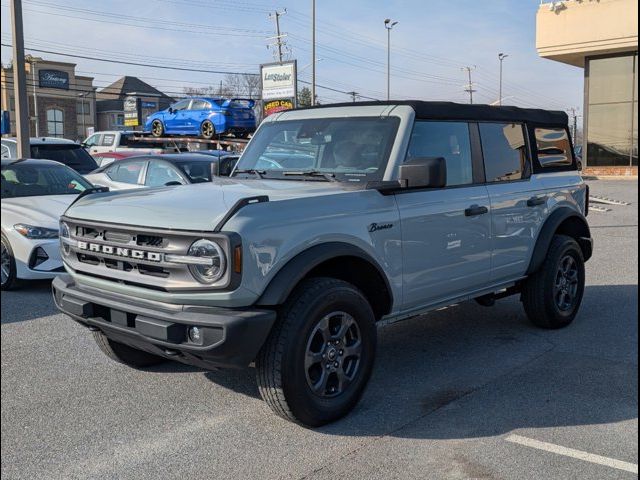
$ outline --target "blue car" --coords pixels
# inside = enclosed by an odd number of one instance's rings
[[[256,119],[253,109],[255,104],[254,100],[237,98],[229,99],[214,97],[194,97],[178,101],[166,109],[155,113],[146,118],[144,130],[156,137],[161,137],[165,135],[198,135],[204,138],[209,139],[229,134],[245,137],[256,130]]]

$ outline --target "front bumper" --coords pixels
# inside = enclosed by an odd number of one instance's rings
[[[63,275],[56,278],[52,284],[54,302],[59,309],[76,321],[93,330],[100,330],[110,339],[159,356],[204,368],[227,367],[245,367],[254,360],[267,337],[276,319],[276,311],[247,308],[232,309],[198,306],[181,306],[141,300],[78,286],[69,275]],[[188,330],[192,326],[200,327],[201,340],[195,343],[189,339]]]

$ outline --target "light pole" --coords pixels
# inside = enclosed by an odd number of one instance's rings
[[[387,31],[387,90],[387,100],[390,100],[390,37],[391,31],[398,22],[387,18],[384,20],[384,24]]]
[[[503,60],[510,55],[503,53],[499,53],[498,56],[500,64],[499,81],[499,96],[498,103],[501,107],[502,105],[502,93],[503,73]]]
[[[316,0],[312,0],[312,48],[311,69],[312,67],[311,76],[311,104],[313,107],[316,103],[316,39],[315,41],[316,33]]]
[[[85,108],[84,99],[86,95],[86,93],[81,93],[77,95],[80,97],[81,101],[81,108],[82,128],[82,139],[83,141],[86,136],[85,117]]]
[[[22,6],[21,0],[11,0],[10,9],[12,29],[13,51],[13,74],[15,106],[15,117],[17,144],[17,158],[28,158],[30,155],[29,116],[28,108],[26,82],[24,54],[24,42],[23,29]]]
[[[33,86],[32,84],[33,91],[34,109],[34,116],[35,124],[34,122],[35,132],[35,137],[39,137],[39,121],[38,114],[37,91],[37,87],[38,81],[36,77],[36,58],[32,56],[26,56],[31,66]]]

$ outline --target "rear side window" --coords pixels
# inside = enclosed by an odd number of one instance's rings
[[[523,125],[519,124],[487,123],[480,123],[479,127],[487,182],[500,182],[518,180],[528,178],[530,172],[529,163]]]
[[[132,162],[116,162],[106,169],[105,174],[114,181],[130,184],[137,184],[139,179],[140,173],[145,164],[145,160]]]
[[[190,110],[207,110],[211,108],[210,104],[208,102],[201,100],[194,100],[191,105]]]
[[[113,134],[104,134],[103,137],[101,144],[103,146],[113,146],[114,144],[115,139],[115,135]]]
[[[54,144],[45,144],[41,145],[32,145],[31,150],[32,158],[41,159],[47,159],[57,161],[64,164],[82,174],[88,173],[98,168],[97,163],[82,146],[75,144],[56,145]]]
[[[466,122],[415,121],[406,160],[428,157],[441,157],[446,160],[447,172],[447,186],[473,184],[473,174],[469,127]]]
[[[571,151],[568,133],[565,129],[557,128],[558,129],[536,128],[535,133],[539,163],[544,168],[569,166],[573,165],[573,155]]]

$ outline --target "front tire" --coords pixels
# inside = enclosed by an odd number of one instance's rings
[[[540,270],[529,277],[523,285],[522,298],[525,310],[531,322],[538,327],[548,329],[556,329],[568,326],[575,318],[579,310],[584,293],[585,283],[585,264],[582,250],[573,238],[562,235],[555,235],[552,240],[547,256]]]
[[[0,266],[1,270],[1,285],[0,283],[1,290],[8,290],[15,289],[18,285],[18,280],[16,274],[16,265],[15,260],[11,246],[6,236],[2,233],[1,240],[1,262]]]
[[[93,331],[94,339],[101,351],[111,359],[117,362],[128,366],[137,369],[148,367],[164,362],[164,358],[145,352],[111,340],[100,331]]]
[[[158,137],[162,137],[164,134],[164,127],[161,121],[159,120],[154,120],[151,125],[151,132],[152,136],[158,138]]]
[[[339,419],[352,410],[359,400],[369,379],[374,363],[377,338],[374,314],[367,300],[359,290],[347,282],[329,278],[313,278],[305,281],[295,290],[280,312],[278,320],[256,361],[258,387],[262,397],[275,413],[288,420],[310,427],[317,427]]]

